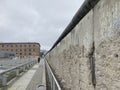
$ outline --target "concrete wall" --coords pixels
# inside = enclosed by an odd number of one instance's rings
[[[98,4],[94,9],[94,30],[95,36],[94,34],[95,43],[96,51],[95,49],[96,66],[96,72],[97,78],[96,76],[97,82],[97,90],[101,90],[99,89],[102,88],[105,90],[120,90],[120,0],[101,0]]]
[[[93,55],[95,59],[95,63],[96,81],[96,90],[120,90],[120,57],[119,59],[120,53],[120,0],[102,0],[80,21],[76,27],[49,53],[47,54],[46,58],[51,66],[59,82],[62,87],[62,90],[94,90],[94,88],[92,82],[90,64],[90,56],[93,52]],[[94,47],[96,48],[94,50],[93,46]]]

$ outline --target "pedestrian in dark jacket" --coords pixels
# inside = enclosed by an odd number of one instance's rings
[[[38,57],[38,64],[40,61],[40,57]]]

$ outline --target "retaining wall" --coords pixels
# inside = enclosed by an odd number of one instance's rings
[[[95,63],[96,86],[96,90],[119,90],[120,88],[120,37],[120,0],[100,0],[96,6],[84,17],[68,35],[51,51],[46,55],[46,58],[53,70],[59,82],[63,89],[61,90],[94,90],[94,86],[92,81],[90,61],[91,54],[94,57]]]

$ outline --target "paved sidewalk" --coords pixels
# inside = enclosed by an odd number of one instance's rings
[[[38,64],[37,64],[26,73],[18,80],[9,88],[7,89],[10,90],[36,90],[36,89],[40,84],[41,86],[44,81],[43,78],[45,78],[45,75],[42,73],[45,73],[45,69],[44,60],[40,60],[42,61]]]
[[[44,90],[45,87],[46,87],[45,63],[43,59],[40,61],[40,64],[39,67],[36,73],[35,74],[32,79],[31,82],[29,84],[26,90],[37,90],[38,89],[38,90]],[[38,88],[39,88],[39,89]],[[43,89],[42,88],[43,88]]]

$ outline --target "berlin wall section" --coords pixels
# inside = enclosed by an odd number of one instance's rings
[[[96,90],[120,90],[120,0],[102,0],[95,6],[94,11],[94,29],[95,37],[94,35],[95,43],[95,48],[96,70],[96,77],[97,83]]]
[[[93,90],[93,88],[91,80],[91,75],[89,61],[89,53],[91,53],[91,49],[93,44],[93,11],[91,10],[79,23],[72,31],[72,32],[67,35],[46,57],[54,72],[57,77],[58,81],[59,81],[61,86],[62,86],[62,90],[87,90],[89,87],[89,90]]]
[[[80,21],[72,31],[50,52],[47,54],[46,58],[49,63],[51,66],[61,86],[62,86],[62,90],[116,90],[120,90],[120,0],[100,0],[96,6]],[[93,74],[91,73],[90,58],[92,55],[94,58],[95,64],[96,84],[95,89],[94,88],[91,76]]]

